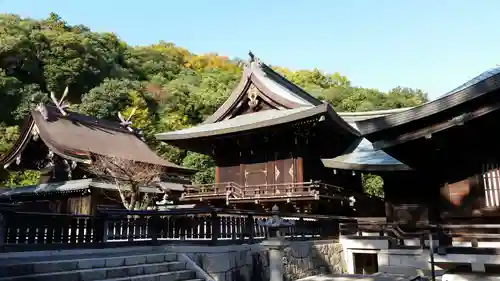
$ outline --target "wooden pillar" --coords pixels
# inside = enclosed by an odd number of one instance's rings
[[[297,177],[296,182],[300,182],[298,183],[304,182],[303,164],[303,158],[301,157],[297,157],[296,159],[296,163]]]
[[[215,183],[220,183],[220,167],[218,166],[216,166],[215,171]]]

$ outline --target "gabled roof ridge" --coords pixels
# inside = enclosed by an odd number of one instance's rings
[[[260,71],[265,75],[294,93],[295,94],[299,95],[299,97],[309,102],[315,106],[321,104],[322,102],[303,89],[299,86],[292,82],[282,75],[274,70],[255,56],[250,52],[251,59],[250,63],[250,67],[252,71],[257,70],[255,71]],[[251,66],[257,66],[256,70]]]

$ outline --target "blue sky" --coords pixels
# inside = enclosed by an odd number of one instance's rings
[[[128,1],[94,0],[0,0],[0,12],[13,13],[28,17],[45,18],[51,12],[55,12],[71,24],[84,24],[96,31],[114,32],[127,42],[134,45],[150,44],[162,40],[171,42],[197,53],[215,52],[232,57],[246,58],[250,49],[266,63],[288,67],[292,69],[317,68],[327,72],[338,72],[349,77],[355,85],[386,90],[399,85],[424,89],[432,99],[438,96],[482,72],[500,63],[500,33],[496,19],[500,10],[500,0],[467,1],[463,0],[343,0],[263,0],[241,1],[217,0],[184,0],[180,1],[156,0]]]

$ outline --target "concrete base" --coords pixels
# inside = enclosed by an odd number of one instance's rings
[[[394,274],[402,274],[408,276],[419,275],[426,276],[430,276],[431,269],[430,256],[429,250],[416,248],[412,249],[389,249],[389,245],[388,240],[384,237],[354,237],[342,236],[340,240],[347,265],[348,273],[354,273],[354,253],[362,253],[377,254],[377,259],[379,272]],[[500,255],[498,255],[498,248],[500,248],[500,244],[492,242],[484,242],[481,247],[462,250],[459,248],[454,248],[444,252],[434,254],[434,267],[437,277],[442,276],[444,281],[500,280],[500,275],[497,276],[485,274],[485,265],[500,265]],[[454,268],[455,265],[462,265],[467,263],[471,266],[473,273],[445,273],[445,268]],[[417,240],[405,240],[406,246],[417,245]],[[427,239],[424,244],[429,244]],[[491,248],[485,246],[496,246]]]

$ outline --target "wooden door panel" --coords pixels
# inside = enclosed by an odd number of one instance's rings
[[[241,184],[241,170],[240,165],[236,165],[238,166],[233,166],[219,167],[219,183],[231,182],[235,182],[236,183]]]
[[[284,183],[285,175],[285,165],[284,160],[276,160],[275,162],[274,160],[273,170],[274,170],[273,174],[274,174],[273,182],[277,184]]]
[[[285,171],[284,179],[284,183],[292,183],[296,182],[296,170],[295,159],[291,158],[289,159],[285,159],[284,162],[284,173]]]
[[[260,185],[267,184],[267,163],[254,163],[256,164],[251,164],[245,165],[245,185]]]

